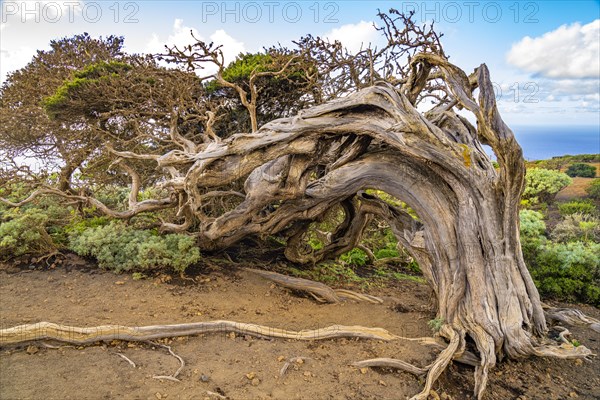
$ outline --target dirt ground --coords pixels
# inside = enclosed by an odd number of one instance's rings
[[[111,342],[78,347],[40,343],[0,348],[0,399],[267,399],[405,399],[419,392],[424,381],[410,374],[386,369],[357,369],[349,364],[359,360],[378,357],[399,358],[422,367],[435,358],[433,349],[410,342],[337,339],[320,341],[266,340],[220,332],[164,341],[186,362],[177,382],[154,379],[155,375],[171,375],[181,364],[162,347],[141,343]],[[224,319],[296,330],[315,329],[335,324],[382,327],[396,334],[413,337],[432,335],[427,322],[435,316],[430,304],[430,291],[426,285],[408,281],[398,281],[389,287],[373,289],[370,293],[384,298],[384,304],[378,305],[351,302],[331,305],[317,304],[311,299],[276,286],[251,273],[210,269],[199,271],[189,280],[163,276],[134,281],[131,276],[99,271],[77,262],[45,270],[0,266],[0,328],[43,321],[80,326],[115,324],[135,326]],[[491,374],[486,399],[600,399],[600,360],[585,361],[533,359],[503,362]],[[441,399],[469,399],[473,385],[472,369],[457,364],[451,366],[434,386]],[[600,335],[586,329],[572,328],[573,336],[597,354],[600,350]],[[280,375],[283,366],[293,357],[304,357],[304,362],[292,362],[284,375]],[[597,318],[600,310],[583,306],[583,311]],[[118,354],[122,354],[135,363],[134,367]]]
[[[568,186],[557,193],[555,200],[558,201],[568,201],[583,198],[587,196],[586,188],[593,182],[594,178],[574,177],[576,178],[572,178],[573,182]],[[600,171],[600,167],[596,168]]]

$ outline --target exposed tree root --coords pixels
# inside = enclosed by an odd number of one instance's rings
[[[464,349],[465,345],[465,334],[445,324],[440,331],[440,336],[447,338],[450,343],[445,347],[432,338],[402,338],[406,340],[417,341],[422,344],[430,345],[443,349],[434,362],[424,367],[418,367],[401,360],[386,358],[379,358],[360,361],[352,364],[358,367],[386,367],[399,369],[417,376],[427,375],[425,386],[422,392],[414,396],[410,400],[426,400],[431,393],[433,384],[452,360],[475,367],[476,381],[479,380],[476,386],[476,394],[478,399],[482,399],[487,383],[487,378],[488,367],[485,360]],[[584,359],[593,355],[589,349],[584,346],[573,346],[566,337],[571,333],[563,327],[558,338],[562,345],[540,345],[530,349],[530,354],[542,357],[552,357],[566,359]]]
[[[52,257],[60,255],[62,255],[61,251],[55,250],[38,258],[34,260],[34,262],[41,263],[42,261],[46,261],[46,264],[49,265],[48,262],[48,260]]]
[[[460,335],[451,327],[448,325],[443,325],[440,331],[440,334],[450,339],[450,342],[447,348],[443,350],[429,368],[424,388],[422,392],[412,397],[411,400],[426,400],[428,397],[434,383],[440,375],[446,368],[459,348],[460,343],[462,339]]]
[[[133,341],[148,341],[153,339],[221,332],[233,332],[263,338],[283,338],[301,340],[318,340],[348,337],[389,341],[394,340],[408,340],[442,349],[434,362],[423,368],[398,360],[386,358],[380,358],[361,361],[353,364],[358,367],[387,367],[396,368],[420,376],[427,374],[424,390],[411,399],[416,400],[427,400],[434,383],[452,360],[476,367],[476,378],[479,368],[485,369],[485,374],[479,376],[476,391],[478,398],[482,398],[487,381],[487,365],[485,360],[465,350],[465,331],[459,331],[448,324],[444,324],[438,334],[450,342],[445,347],[437,340],[431,337],[409,338],[395,335],[384,329],[355,326],[334,325],[314,330],[290,331],[282,329],[231,321],[209,321],[183,324],[131,327],[116,325],[109,325],[85,328],[61,325],[45,322],[17,326],[10,328],[0,329],[0,346],[12,345],[32,341],[49,339],[74,344],[86,344],[102,341],[118,340]],[[572,346],[565,338],[569,331],[563,330],[560,339],[564,342],[560,346],[552,345],[541,345],[529,349],[529,354],[546,357],[554,357],[566,359],[585,358],[593,354],[584,346]],[[179,360],[181,365],[174,374],[166,376],[156,376],[153,378],[180,381],[177,377],[185,365],[184,360],[173,352],[169,346],[150,342],[152,345],[166,348],[170,354]],[[289,362],[281,371],[282,376],[289,366]],[[115,353],[130,362],[122,355]]]
[[[405,362],[401,360],[388,358],[375,358],[361,361],[351,364],[359,368],[370,367],[383,367],[399,369],[412,374],[419,376],[425,375],[429,371],[429,366],[423,368],[415,366],[409,363]]]
[[[600,333],[600,320],[588,316],[578,310],[569,308],[556,308],[543,304],[544,312],[547,319],[550,320],[559,321],[572,326],[586,326],[596,332]]]
[[[395,368],[420,376],[427,374],[426,382],[422,391],[418,394],[412,397],[411,400],[424,400],[428,399],[434,383],[452,360],[455,355],[460,355],[460,346],[463,336],[448,325],[443,325],[440,331],[440,335],[448,338],[450,342],[446,348],[441,352],[433,363],[423,368],[417,367],[401,360],[382,358],[366,360],[352,364],[358,367],[388,367]]]
[[[292,277],[274,272],[270,271],[260,270],[248,268],[244,268],[244,270],[257,274],[280,285],[291,289],[310,293],[318,302],[339,303],[344,298],[367,302],[375,304],[379,304],[384,303],[382,299],[377,297],[348,290],[342,289],[334,289],[324,284],[303,278]]]
[[[340,297],[348,299],[353,299],[355,300],[368,302],[374,304],[382,304],[384,300],[376,296],[368,295],[363,293],[359,293],[352,291],[344,289],[334,289],[335,293]]]
[[[560,331],[559,335],[558,336],[558,340],[563,343],[567,344],[571,344],[571,341],[565,337],[572,335],[571,334],[570,332],[567,328],[557,326],[553,328],[556,329]]]
[[[75,344],[86,344],[101,341],[119,340],[132,341],[145,341],[153,339],[221,332],[232,332],[264,338],[284,338],[300,340],[317,340],[348,337],[389,341],[403,338],[381,328],[373,328],[358,326],[350,326],[336,325],[312,330],[292,331],[253,324],[222,320],[212,321],[182,324],[133,327],[114,325],[109,325],[85,328],[61,325],[45,322],[18,326],[10,328],[0,329],[0,345],[10,345],[30,341],[50,339]]]

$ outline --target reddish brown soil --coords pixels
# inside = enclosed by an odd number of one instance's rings
[[[555,199],[557,201],[567,201],[575,199],[579,199],[587,196],[586,188],[593,182],[594,178],[588,178],[576,177],[571,179],[574,181],[568,186],[562,190],[558,193]],[[597,169],[600,170],[600,168]]]
[[[377,357],[400,358],[423,367],[436,356],[431,349],[413,343],[339,339],[321,341],[265,340],[224,333],[165,340],[186,363],[180,375],[181,382],[159,381],[152,376],[173,374],[180,364],[164,349],[146,344],[117,342],[78,347],[66,346],[50,348],[41,343],[0,348],[0,399],[217,399],[210,391],[230,399],[403,399],[420,392],[423,381],[409,374],[385,369],[360,370],[350,365],[354,361]],[[5,265],[0,267],[0,328],[42,321],[81,326],[117,324],[138,326],[224,319],[296,330],[317,328],[335,324],[381,327],[404,336],[427,336],[432,334],[426,322],[434,317],[428,286],[407,281],[398,281],[391,287],[375,289],[370,293],[385,298],[383,306],[350,302],[333,305],[321,305],[245,272],[205,271],[195,276],[194,281],[159,277],[136,281],[129,276],[97,271],[84,265],[61,267],[48,270],[23,270]],[[590,362],[540,359],[501,363],[491,374],[487,399],[596,399],[600,397],[600,362],[597,358]],[[442,399],[469,399],[473,382],[472,369],[453,364],[434,387]],[[572,327],[573,336],[596,353],[600,352],[600,336],[588,330]],[[288,358],[306,357],[304,364],[294,363],[282,377],[279,372]],[[583,311],[595,317],[600,316],[597,309],[582,306]],[[135,368],[114,353],[122,353],[136,364]]]

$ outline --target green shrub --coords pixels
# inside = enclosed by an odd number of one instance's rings
[[[105,216],[94,216],[87,218],[74,218],[69,224],[65,226],[65,230],[68,235],[72,236],[81,234],[85,231],[91,228],[96,228],[102,226],[108,225],[110,223],[110,219]]]
[[[86,229],[81,232],[74,232],[70,238],[69,248],[81,256],[91,256],[96,258],[100,267],[116,271],[146,270],[163,267],[169,267],[182,274],[186,268],[200,259],[200,254],[193,237],[180,234],[171,234],[159,236],[154,232],[146,230],[137,230],[127,226],[121,222],[114,221],[109,224]]]
[[[596,211],[596,206],[589,200],[573,200],[568,202],[559,204],[558,207],[560,214],[564,216],[570,215],[576,213],[594,215]]]
[[[436,318],[429,321],[428,320],[428,325],[434,333],[440,331],[445,322],[443,318]]]
[[[590,185],[586,188],[586,192],[587,192],[589,196],[595,199],[600,199],[600,178],[596,179],[594,179]]]
[[[588,164],[580,163],[574,163],[567,168],[566,174],[571,177],[587,177],[592,178],[596,176],[596,167]]]
[[[522,198],[533,204],[548,202],[553,199],[556,194],[562,189],[572,183],[572,179],[567,175],[563,173],[555,171],[539,168],[532,168],[527,170],[525,178],[526,178],[526,185]]]
[[[399,251],[395,249],[384,248],[377,250],[374,254],[376,259],[391,258],[399,257]]]
[[[600,244],[591,242],[581,242],[559,243],[545,242],[538,247],[535,259],[528,265],[533,279],[542,295],[565,301],[580,301],[595,305],[600,305]]]
[[[355,248],[340,256],[340,260],[348,264],[356,266],[363,266],[367,264],[368,260],[367,254],[362,250],[358,248]]]
[[[546,229],[546,225],[543,220],[544,218],[543,214],[539,212],[531,210],[522,210],[519,212],[520,224],[520,230],[521,236],[533,238],[540,236],[545,234]]]
[[[537,261],[537,257],[540,251],[540,248],[548,242],[547,238],[543,236],[533,237],[521,236],[521,245],[523,257],[526,265],[528,266],[530,270],[535,266]]]
[[[68,241],[64,228],[73,216],[73,210],[70,206],[65,207],[60,200],[54,197],[47,196],[38,198],[33,202],[20,207],[11,207],[0,202],[0,259],[7,259],[28,254],[37,256],[50,254],[61,248]],[[32,189],[19,182],[8,184],[0,188],[0,196],[14,202],[18,202],[30,195]]]
[[[11,216],[12,218],[0,224],[0,258],[5,260],[10,258],[27,254],[36,255],[42,255],[51,253],[57,250],[57,246],[45,227],[49,220],[49,216],[42,209],[36,208],[30,208],[25,210],[14,209],[12,213],[6,212],[3,217]]]
[[[558,242],[581,241],[595,241],[600,240],[600,220],[593,216],[586,214],[576,213],[574,214],[568,215],[560,222],[555,227],[551,234],[552,238]]]

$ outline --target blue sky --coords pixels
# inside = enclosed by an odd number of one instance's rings
[[[131,52],[159,52],[164,44],[188,44],[190,29],[203,39],[223,44],[227,57],[232,60],[239,51],[258,51],[264,46],[279,43],[286,45],[308,33],[340,40],[350,48],[359,48],[361,43],[379,43],[379,35],[372,27],[373,22],[377,23],[377,9],[387,10],[391,7],[406,11],[415,10],[417,20],[423,22],[435,20],[439,31],[445,33],[442,41],[453,62],[468,72],[484,61],[489,67],[499,95],[499,106],[504,118],[511,125],[600,125],[600,1],[279,1],[107,1],[68,0],[50,1],[2,1],[0,5],[0,79],[4,80],[8,72],[23,67],[38,49],[45,49],[51,39],[87,32],[94,36],[115,34],[125,36],[126,49]]]

